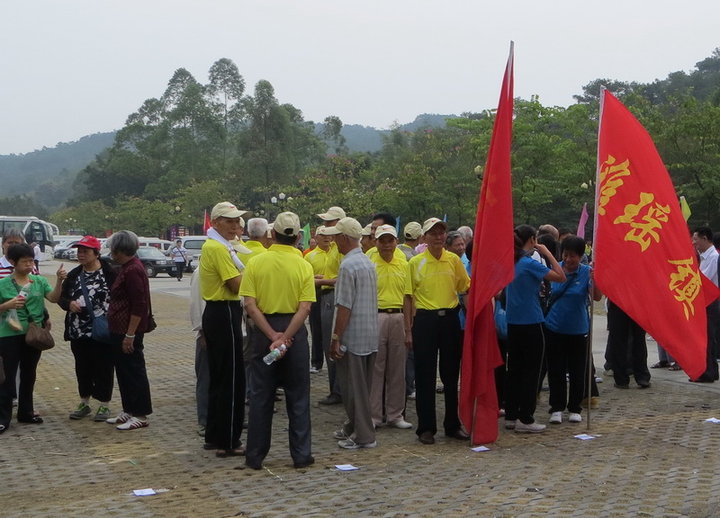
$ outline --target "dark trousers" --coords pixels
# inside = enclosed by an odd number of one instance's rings
[[[71,348],[75,361],[75,370],[78,386],[78,393],[81,398],[88,398],[92,397],[101,402],[109,402],[112,397],[114,382],[114,369],[113,346],[108,344],[98,342],[88,337],[85,337],[70,341]]]
[[[34,385],[36,380],[36,369],[42,352],[25,344],[25,334],[0,338],[0,355],[3,359],[5,378],[4,382],[0,387],[0,424],[8,427],[12,417],[12,400],[15,393],[16,375],[19,367],[20,375],[20,384],[17,392],[18,398],[17,419],[31,419],[34,413],[33,396]]]
[[[718,366],[717,361],[719,349],[718,338],[718,329],[720,322],[720,301],[715,301],[706,307],[707,329],[707,342],[706,365],[706,370],[700,378],[705,381],[714,381],[718,380]]]
[[[302,326],[294,337],[294,341],[283,357],[269,365],[264,363],[263,358],[269,352],[270,340],[261,332],[254,333],[251,345],[252,353],[250,372],[254,393],[250,401],[247,438],[246,459],[251,464],[259,466],[270,451],[274,400],[277,387],[283,387],[289,424],[288,431],[290,453],[295,463],[305,463],[311,458],[310,383],[310,378],[307,366],[309,361],[309,347],[306,327]],[[273,330],[284,331],[290,323],[293,315],[265,315]]]
[[[196,338],[195,362],[196,384],[196,401],[198,424],[205,427],[207,424],[208,400],[209,384],[209,372],[207,348],[202,342],[200,337]]]
[[[437,311],[427,311],[418,309],[412,328],[415,369],[416,407],[418,419],[416,432],[418,436],[425,432],[437,433],[437,424],[435,406],[437,369],[439,355],[439,368],[441,380],[444,386],[445,414],[443,422],[445,433],[449,435],[454,433],[461,427],[458,415],[458,383],[462,348],[460,327],[457,310],[446,310],[445,316],[440,316]]]
[[[636,383],[646,383],[650,381],[650,374],[647,364],[647,349],[645,335],[645,331],[635,322],[618,306],[609,300],[607,316],[609,329],[607,347],[613,372],[614,380],[617,385],[627,385],[629,381],[629,371],[633,372]]]
[[[324,356],[322,335],[321,304],[320,300],[321,290],[317,289],[316,292],[316,298],[317,302],[312,303],[309,319],[312,340],[311,351],[311,357],[310,361],[312,366],[319,370],[322,368],[324,361]]]
[[[536,407],[538,382],[541,370],[541,364],[544,352],[545,344],[542,324],[519,325],[508,324],[508,363],[506,393],[506,420],[519,420],[526,424],[534,423],[534,414]]]
[[[202,327],[206,338],[209,370],[209,400],[205,440],[219,449],[234,449],[240,446],[240,438],[244,416],[245,386],[245,373],[243,365],[243,350],[241,324],[242,306],[240,301],[207,301],[202,320]]]
[[[334,290],[322,290],[320,299],[321,309],[322,345],[328,371],[328,375],[330,394],[341,395],[340,386],[336,374],[336,363],[330,359],[329,354],[332,331],[333,317],[335,308],[334,299]]]
[[[505,409],[505,399],[507,380],[507,340],[498,337],[498,343],[501,356],[503,361],[502,365],[496,367],[494,371],[496,390],[499,408]]]
[[[566,410],[573,413],[580,413],[585,383],[585,372],[587,349],[587,335],[578,335],[558,334],[546,328],[544,330],[547,344],[546,353],[548,370],[550,413]],[[569,398],[568,395],[568,383],[566,379],[566,373],[569,377]]]
[[[134,416],[144,416],[152,413],[151,396],[144,355],[143,334],[137,332],[133,342],[134,352],[127,354],[122,351],[121,336],[117,336],[120,345],[113,345],[115,370],[122,403],[123,411]]]
[[[183,274],[186,264],[185,262],[174,262],[174,272],[176,277],[181,280],[183,278]]]

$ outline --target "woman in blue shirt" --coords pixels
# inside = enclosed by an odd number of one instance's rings
[[[574,423],[581,423],[581,402],[585,385],[584,376],[587,360],[587,336],[589,332],[590,324],[588,309],[592,271],[590,267],[581,263],[585,250],[585,242],[581,237],[569,236],[562,243],[562,261],[561,266],[568,279],[563,283],[553,282],[551,287],[550,308],[545,320],[545,334],[547,338],[547,354],[550,395],[550,424],[558,424],[562,422],[563,411],[567,408],[569,413],[568,420]],[[600,300],[601,294],[595,286],[592,294],[595,300]],[[569,376],[570,389],[568,398],[566,372]]]
[[[542,432],[546,426],[535,422],[534,418],[537,390],[544,348],[543,322],[544,318],[539,299],[540,288],[543,280],[558,282],[565,282],[565,274],[552,253],[543,245],[537,243],[535,229],[528,225],[521,225],[515,228],[515,273],[513,281],[506,288],[506,316],[508,327],[508,350],[505,427],[520,432],[533,433]],[[549,268],[532,257],[536,251],[550,264]]]

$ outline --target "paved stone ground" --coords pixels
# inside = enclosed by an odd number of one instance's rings
[[[0,513],[6,516],[254,516],[474,516],[519,517],[542,516],[601,516],[714,517],[720,515],[720,425],[703,422],[707,417],[719,417],[718,384],[689,384],[684,373],[654,370],[651,389],[614,390],[611,377],[600,385],[601,405],[591,416],[591,433],[599,438],[585,442],[572,437],[586,431],[586,423],[553,426],[543,435],[523,435],[501,430],[498,441],[485,453],[471,452],[469,444],[439,436],[436,445],[421,446],[412,430],[379,429],[377,449],[351,452],[339,449],[331,433],[343,421],[341,406],[323,407],[315,403],[326,393],[327,379],[324,371],[312,377],[314,467],[295,471],[287,450],[287,419],[281,402],[274,421],[273,447],[262,471],[243,469],[243,458],[219,459],[201,448],[203,441],[196,433],[194,398],[193,337],[187,322],[189,278],[182,281],[159,277],[150,281],[159,329],[147,337],[147,360],[155,410],[149,428],[123,433],[104,423],[68,420],[67,415],[77,402],[72,354],[61,338],[61,311],[52,309],[58,345],[43,355],[38,372],[36,407],[46,421],[41,425],[15,424],[0,439]],[[604,317],[596,316],[595,363],[601,366],[606,336]],[[547,392],[543,392],[536,414],[541,422],[547,422]],[[131,490],[150,487],[167,491],[148,497],[134,497]],[[348,462],[361,468],[356,472],[339,472],[333,467]],[[408,420],[415,423],[414,405],[409,405]],[[649,341],[651,363],[656,360],[653,341]],[[112,408],[118,410],[119,394]]]

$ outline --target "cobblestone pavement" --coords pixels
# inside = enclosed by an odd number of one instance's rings
[[[703,422],[710,417],[719,417],[718,384],[690,384],[684,373],[654,370],[651,389],[614,390],[610,376],[600,385],[601,405],[590,417],[593,440],[581,441],[572,436],[587,431],[586,423],[551,426],[545,434],[521,435],[501,429],[498,441],[485,453],[471,452],[469,444],[438,435],[436,445],[421,445],[412,430],[379,429],[377,449],[349,452],[338,448],[331,434],[344,419],[341,406],[321,407],[316,402],[327,393],[326,371],[311,376],[314,465],[306,469],[294,470],[287,448],[287,419],[281,402],[274,420],[273,446],[262,471],[244,470],[242,458],[219,459],[202,449],[203,439],[197,435],[194,401],[193,336],[187,323],[189,278],[181,282],[160,277],[152,280],[153,304],[159,326],[146,340],[146,355],[155,411],[148,428],[123,433],[104,423],[68,420],[68,413],[77,403],[72,354],[61,338],[62,315],[57,307],[51,308],[58,345],[41,357],[35,394],[36,408],[46,420],[42,425],[14,424],[0,439],[0,498],[3,516],[356,516],[594,516],[714,517],[720,515],[720,425]],[[597,316],[594,345],[595,363],[601,366],[606,336],[604,317]],[[547,422],[547,392],[542,393],[537,412],[540,422]],[[135,497],[131,491],[142,487],[165,490],[153,496]],[[350,472],[336,471],[335,464],[351,463],[361,469]],[[656,361],[655,343],[649,340],[650,362]],[[414,405],[410,402],[407,419],[415,423]],[[118,393],[111,409],[119,410]]]

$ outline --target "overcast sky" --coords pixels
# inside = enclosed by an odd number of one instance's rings
[[[328,115],[338,115],[344,122],[386,128],[394,122],[407,123],[420,113],[457,113],[495,107],[510,40],[515,40],[515,95],[522,98],[538,95],[542,104],[568,106],[584,84],[599,77],[647,82],[677,70],[690,70],[720,45],[720,0],[675,1],[606,0],[602,2],[517,0],[513,1],[457,0],[122,0],[3,0],[0,6],[0,154],[19,153],[74,140],[88,134],[119,129],[145,99],[160,96],[175,69],[185,67],[203,84],[212,63],[223,56],[234,60],[246,81],[249,94],[260,78],[272,82],[280,102],[289,102],[302,110],[307,120],[321,121]]]

